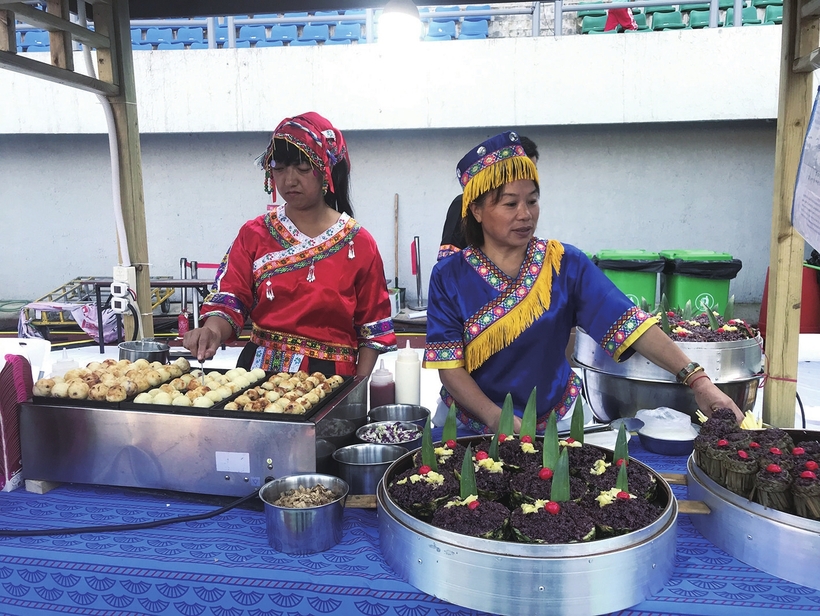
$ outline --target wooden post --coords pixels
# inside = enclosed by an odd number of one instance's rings
[[[14,16],[10,11],[0,10],[0,50],[16,54],[17,53],[16,30],[16,26]]]
[[[141,163],[141,156],[132,51],[130,41],[130,20],[128,0],[112,0],[111,4],[99,3],[94,5],[95,29],[110,38],[111,45],[109,49],[97,49],[98,72],[101,80],[112,82],[119,86],[119,94],[106,97],[112,108],[117,133],[121,203],[130,264],[136,267],[137,297],[138,309],[142,319],[141,337],[153,337],[154,332],[153,323],[148,251]],[[119,245],[121,263],[123,248]]]
[[[49,31],[51,65],[72,71],[74,70],[73,57],[72,40],[70,34],[64,31]],[[47,13],[52,14],[69,22],[69,4],[68,0],[48,0],[46,9]]]
[[[802,0],[785,0],[783,10],[781,57],[771,241],[766,348],[769,377],[764,388],[763,421],[774,426],[788,428],[794,424],[804,241],[790,224],[795,182],[805,135],[811,113],[814,95],[811,72],[793,72],[794,60],[808,55],[819,45],[817,19],[801,17]]]

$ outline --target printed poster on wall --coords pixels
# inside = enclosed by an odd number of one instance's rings
[[[816,95],[802,151],[796,179],[792,213],[792,225],[811,246],[816,247],[820,246],[820,121],[818,121],[818,98],[820,98],[820,87]]]

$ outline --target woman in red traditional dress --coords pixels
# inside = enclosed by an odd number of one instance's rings
[[[185,334],[183,344],[199,360],[213,357],[220,345],[238,336],[249,318],[253,324],[251,336],[236,365],[273,371],[316,371],[346,375],[369,375],[380,353],[397,348],[383,266],[374,238],[354,220],[348,194],[350,161],[343,134],[327,120],[313,111],[281,121],[260,161],[266,173],[265,187],[268,192],[277,189],[287,203],[243,225],[218,269],[214,284],[202,307],[202,326]]]

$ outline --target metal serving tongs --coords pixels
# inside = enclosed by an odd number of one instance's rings
[[[200,379],[201,381],[201,385],[204,386],[205,384],[204,365],[203,361],[198,359],[198,361],[201,373]]]

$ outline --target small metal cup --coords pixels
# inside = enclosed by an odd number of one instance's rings
[[[347,446],[336,450],[333,454],[339,476],[349,485],[351,494],[375,494],[379,482],[390,465],[408,451],[405,447],[398,445],[385,445],[365,443]]]
[[[427,419],[430,415],[430,410],[423,406],[406,404],[389,404],[376,407],[370,410],[368,414],[368,422],[385,422],[389,421],[408,422],[416,424],[423,428]]]

